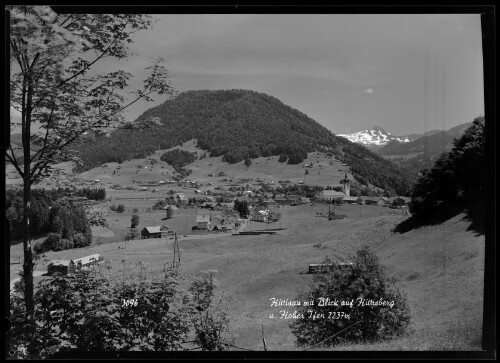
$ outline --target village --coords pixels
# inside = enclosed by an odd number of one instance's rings
[[[346,218],[346,214],[335,214],[335,208],[343,205],[383,207],[403,215],[408,213],[409,197],[386,197],[350,196],[350,181],[347,172],[337,185],[332,185],[338,190],[323,190],[310,197],[283,191],[292,183],[288,180],[264,183],[264,178],[225,178],[220,180],[218,184],[211,182],[204,184],[193,180],[175,181],[162,180],[140,185],[133,191],[129,187],[121,188],[116,185],[110,187],[108,204],[123,203],[127,205],[126,210],[136,210],[144,221],[149,221],[144,216],[153,213],[159,216],[152,221],[161,220],[163,224],[153,223],[147,225],[143,222],[132,237],[124,239],[154,239],[171,240],[210,237],[215,235],[226,236],[273,234],[283,231],[282,214],[292,208],[307,206],[317,209],[315,217],[324,217],[329,220]],[[92,266],[103,262],[103,258],[98,253],[69,260],[51,260],[46,267],[49,276],[55,272],[70,274],[86,271]],[[314,263],[308,266],[308,273],[324,272],[327,265]],[[88,180],[87,185],[102,187],[100,180]],[[351,262],[339,262],[338,267],[350,266]],[[150,204],[155,201],[154,205],[141,209],[136,207]],[[175,192],[172,188],[182,188],[184,192]],[[187,225],[184,224],[183,214],[187,214]],[[161,212],[165,213],[164,219],[159,217]],[[300,183],[300,191],[305,184]],[[123,216],[130,214],[122,211]]]

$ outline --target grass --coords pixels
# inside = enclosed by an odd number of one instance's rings
[[[153,187],[160,192],[109,189],[110,185],[134,186],[139,182],[167,179],[172,175],[168,165],[160,161],[151,169],[146,159],[123,162],[118,174],[112,174],[119,166],[112,163],[78,175],[84,180],[100,179],[112,201],[102,206],[124,203],[125,213],[109,212],[107,217],[111,230],[94,229],[95,243],[87,248],[47,253],[46,260],[38,262],[37,270],[44,270],[49,260],[76,258],[99,252],[112,267],[117,280],[138,275],[141,260],[148,277],[159,276],[165,264],[172,261],[173,241],[161,239],[123,241],[131,222],[132,208],[139,208],[139,230],[146,226],[168,224],[180,235],[181,263],[180,273],[185,277],[184,285],[201,270],[218,269],[219,293],[223,292],[231,321],[230,327],[237,346],[262,351],[262,324],[269,350],[299,350],[289,327],[290,320],[270,319],[269,315],[278,311],[270,305],[270,298],[294,299],[300,292],[308,289],[313,275],[303,274],[311,263],[321,263],[327,255],[341,262],[348,262],[355,250],[365,244],[371,245],[391,274],[399,279],[401,288],[407,294],[413,317],[412,331],[406,336],[389,341],[370,344],[349,344],[327,349],[332,350],[480,350],[484,271],[484,235],[468,230],[470,223],[463,214],[428,225],[405,229],[401,234],[391,232],[407,218],[390,209],[375,206],[341,205],[334,212],[347,215],[347,220],[332,220],[316,216],[317,211],[326,214],[328,207],[322,204],[280,208],[281,221],[270,224],[251,222],[250,229],[284,228],[275,235],[243,236],[212,235],[184,238],[194,224],[197,211],[193,209],[179,209],[171,220],[162,220],[166,213],[162,210],[147,212],[147,208],[153,206],[155,200],[118,198],[164,198],[170,189],[185,192],[188,197],[195,195],[192,190],[169,186]],[[215,158],[199,159],[188,167],[194,170],[189,179],[218,184],[219,177],[207,177],[209,173],[225,172],[228,178],[262,178],[266,181],[291,180],[326,186],[336,184],[344,176],[343,167],[322,154],[310,153],[302,165],[279,164],[276,157],[255,159],[249,169],[241,163],[230,165]],[[22,254],[22,245],[11,245],[11,258]],[[305,179],[303,164],[316,163]],[[194,141],[183,144],[184,150],[195,151]],[[21,265],[11,264],[11,279]],[[147,165],[148,169],[137,169],[137,165]],[[316,160],[325,165],[319,169]],[[319,242],[324,248],[314,248]],[[158,150],[156,158],[163,152]]]
[[[283,207],[282,220],[283,230],[276,235],[227,237],[214,236],[203,239],[181,238],[181,274],[188,280],[200,272],[209,269],[218,269],[219,293],[223,292],[231,320],[231,332],[236,340],[234,345],[249,349],[262,350],[261,323],[264,327],[268,350],[299,350],[289,327],[290,320],[270,319],[269,314],[277,314],[277,308],[270,306],[270,297],[294,299],[300,291],[306,290],[312,279],[312,275],[302,274],[310,263],[319,263],[328,255],[342,262],[361,245],[368,243],[373,247],[391,274],[399,278],[402,289],[407,294],[413,316],[412,332],[407,336],[387,342],[336,346],[333,350],[479,350],[481,337],[484,248],[484,238],[466,230],[467,223],[459,216],[438,226],[431,226],[396,235],[390,231],[405,217],[389,213],[390,209],[374,206],[339,206],[337,211],[348,216],[347,220],[329,221],[325,218],[314,218],[315,211],[325,207],[318,206]],[[164,265],[172,260],[172,241],[152,239],[131,241],[114,243],[46,254],[49,260],[74,258],[93,253],[99,253],[112,265],[117,279],[128,278],[137,273],[143,260],[148,278],[159,275]],[[320,242],[326,249],[314,248]]]

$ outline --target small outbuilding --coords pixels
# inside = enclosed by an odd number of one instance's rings
[[[60,273],[64,275],[68,274],[69,268],[69,266],[71,262],[70,260],[54,260],[49,262],[47,270],[49,275],[53,275],[55,273]]]

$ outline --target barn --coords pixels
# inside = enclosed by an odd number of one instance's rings
[[[48,273],[49,275],[53,275],[55,273],[60,273],[64,275],[66,275],[67,274],[69,270],[69,266],[71,262],[70,260],[52,260],[48,265],[48,269],[47,267]]]
[[[343,203],[346,204],[361,204],[363,203],[363,199],[361,197],[351,196],[347,196],[343,198]]]

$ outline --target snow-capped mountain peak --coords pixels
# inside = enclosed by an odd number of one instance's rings
[[[346,138],[352,142],[359,143],[365,145],[372,145],[383,146],[394,140],[401,142],[410,142],[411,140],[407,137],[403,137],[393,136],[382,128],[377,126],[375,126],[371,129],[357,132],[349,134],[340,134],[336,135]]]

